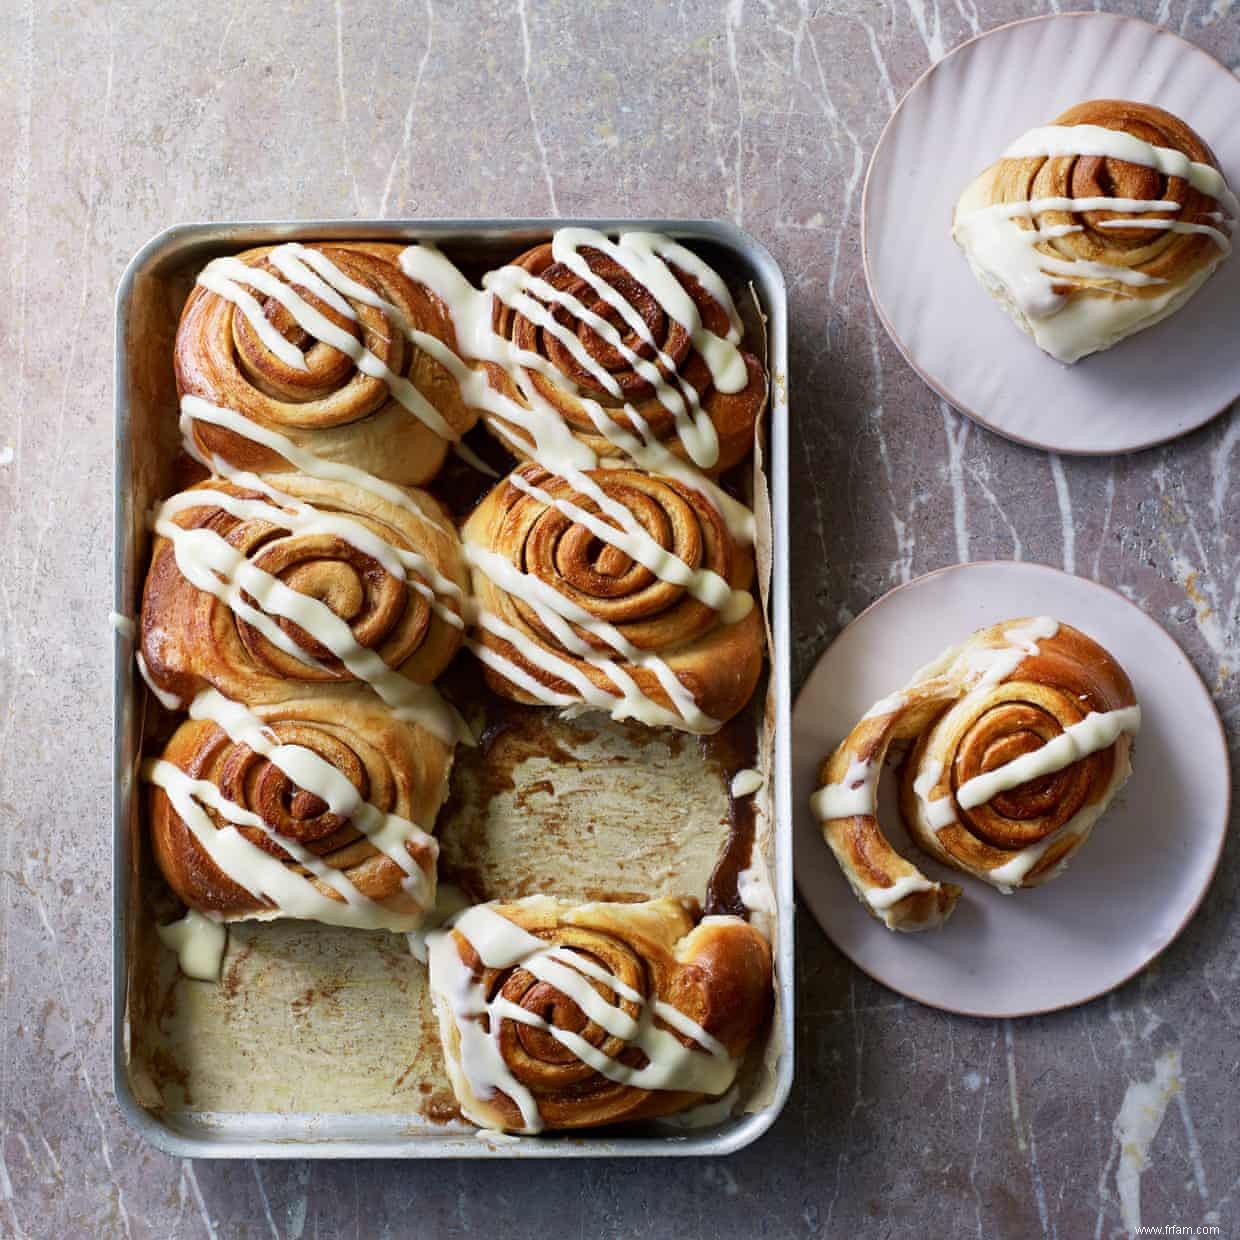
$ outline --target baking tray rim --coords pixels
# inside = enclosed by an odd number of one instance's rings
[[[136,572],[128,537],[127,500],[131,480],[128,362],[128,315],[136,278],[193,246],[260,244],[286,239],[437,239],[444,242],[546,236],[563,227],[590,227],[605,231],[659,231],[680,239],[712,241],[738,256],[757,274],[766,319],[768,368],[771,376],[768,452],[764,464],[770,490],[773,538],[770,607],[775,714],[773,757],[773,878],[777,903],[775,956],[779,1010],[779,1043],[773,1094],[766,1108],[734,1119],[719,1129],[688,1130],[685,1135],[584,1137],[568,1135],[509,1143],[479,1140],[473,1132],[374,1139],[362,1135],[305,1137],[305,1118],[291,1115],[289,1137],[228,1135],[222,1127],[209,1136],[187,1135],[142,1105],[130,1085],[126,1049],[128,981],[129,809],[134,790],[126,744],[126,716],[137,690],[130,640],[118,631],[113,640],[112,923],[112,1079],[119,1110],[138,1135],[162,1152],[181,1157],[246,1158],[545,1158],[727,1155],[750,1145],[771,1127],[790,1096],[794,1069],[795,1000],[791,772],[791,661],[788,502],[787,291],[781,269],[765,247],[732,222],[693,218],[525,217],[510,219],[483,218],[270,220],[180,223],[162,229],[141,246],[126,265],[116,291],[114,332],[113,539],[113,609],[128,615]],[[327,1133],[334,1119],[366,1128],[366,1117],[318,1113],[318,1127]],[[390,1128],[394,1116],[382,1116],[374,1126]]]

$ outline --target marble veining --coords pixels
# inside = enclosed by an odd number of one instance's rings
[[[961,558],[1018,557],[1070,568],[1121,590],[1171,630],[1215,695],[1235,757],[1240,705],[1240,424],[1234,412],[1177,443],[1113,461],[1058,458],[1005,442],[954,414],[907,369],[871,310],[859,264],[859,209],[865,166],[887,113],[919,73],[963,38],[1034,10],[1013,0],[681,0],[639,20],[623,0],[408,4],[397,13],[377,0],[313,0],[294,6],[203,0],[175,13],[123,1],[16,0],[0,13],[4,313],[0,327],[0,899],[0,1236],[263,1237],[446,1235],[651,1235],[713,1236],[970,1235],[988,1238],[1124,1236],[1139,1222],[1240,1230],[1236,1066],[1240,963],[1235,842],[1198,917],[1158,963],[1116,993],[1079,1010],[1020,1022],[955,1019],[902,1000],[848,967],[804,914],[799,922],[798,1086],[775,1131],[731,1160],[596,1165],[180,1162],[149,1149],[121,1121],[108,1086],[111,298],[127,257],[156,230],[182,219],[333,216],[698,215],[735,219],[771,249],[787,275],[792,306],[793,528],[806,531],[793,579],[797,678],[839,628],[886,588]],[[1163,22],[1240,71],[1240,19],[1232,0],[1129,0],[1108,7]]]

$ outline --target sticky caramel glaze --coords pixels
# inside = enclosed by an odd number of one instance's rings
[[[757,750],[757,721],[752,707],[729,722],[717,734],[699,738],[699,748],[706,763],[722,780],[729,796],[728,823],[729,831],[706,889],[704,907],[705,915],[732,915],[747,919],[749,912],[740,895],[738,885],[739,873],[749,865],[755,838],[754,796],[734,797],[731,793],[732,779],[738,772],[755,766]]]

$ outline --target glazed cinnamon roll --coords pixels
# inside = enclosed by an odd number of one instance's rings
[[[1191,297],[1229,253],[1239,207],[1207,145],[1185,122],[1158,107],[1129,101],[1097,100],[1071,107],[1050,125],[1025,134],[967,188],[956,207],[953,232],[978,278],[1046,352],[1068,363],[1106,347],[1171,315]]]
[[[767,399],[766,375],[760,359],[740,347],[745,329],[724,281],[702,259],[670,239],[656,234],[626,233],[614,241],[592,230],[560,229],[552,241],[534,248],[483,280],[493,299],[492,329],[510,348],[511,365],[488,364],[490,381],[509,406],[491,404],[485,417],[488,427],[519,457],[547,454],[548,443],[541,425],[557,419],[598,457],[627,457],[649,468],[666,468],[666,458],[683,460],[710,476],[722,473],[743,459],[753,446],[755,426]]]
[[[293,917],[369,929],[414,930],[434,903],[437,844],[430,833],[448,788],[452,748],[424,728],[399,720],[357,687],[329,699],[316,696],[248,709],[209,690],[196,699],[190,719],[178,728],[159,759],[146,764],[143,775],[152,786],[151,829],[156,861],[173,890],[190,909],[219,922]]]
[[[764,1023],[771,1008],[771,961],[767,941],[744,921],[729,916],[700,919],[695,905],[669,898],[639,904],[573,904],[547,897],[535,897],[514,903],[474,906],[456,920],[451,931],[430,937],[430,981],[449,1076],[464,1116],[481,1127],[524,1133],[594,1126],[670,1114],[727,1091],[735,1078],[744,1052]]]
[[[147,680],[167,701],[185,704],[208,685],[244,703],[271,701],[303,692],[305,686],[365,681],[393,708],[415,706],[425,686],[441,672],[462,642],[465,576],[457,535],[439,503],[424,492],[394,488],[386,495],[351,485],[292,473],[209,480],[166,500],[155,517],[156,542],[144,592],[140,624],[140,654]]]
[[[747,704],[760,675],[763,653],[763,624],[750,592],[754,571],[752,552],[733,538],[722,516],[706,496],[674,480],[620,467],[575,475],[576,485],[533,464],[525,464],[494,489],[465,524],[462,535],[473,581],[473,646],[495,691],[519,701],[580,709],[604,709],[614,716],[704,733],[714,731]]]
[[[956,885],[931,881],[889,845],[877,817],[877,784],[892,744],[911,745],[901,775],[900,812],[912,838],[933,858],[1005,891],[1037,886],[1061,874],[1130,774],[1132,738],[1141,722],[1130,680],[1112,656],[1079,630],[1044,617],[1009,621],[984,628],[917,675],[911,686],[875,704],[822,766],[812,807],[849,883],[865,907],[892,930],[921,930],[942,924],[961,893]]]
[[[477,419],[460,392],[455,332],[443,301],[400,268],[401,246],[375,243],[286,244],[215,259],[203,269],[182,313],[174,351],[177,380],[196,450],[205,458],[259,473],[306,467],[307,458],[342,464],[394,482],[417,485],[434,478],[449,448]]]

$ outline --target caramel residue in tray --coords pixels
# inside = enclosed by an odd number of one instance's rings
[[[753,711],[747,710],[724,726],[718,733],[700,738],[699,745],[704,762],[718,774],[727,790],[728,802],[727,818],[729,830],[718,860],[707,884],[704,905],[706,915],[729,914],[746,918],[749,912],[741,899],[738,888],[739,873],[749,865],[755,836],[754,797],[735,798],[731,794],[732,780],[738,772],[756,766],[757,729]]]

